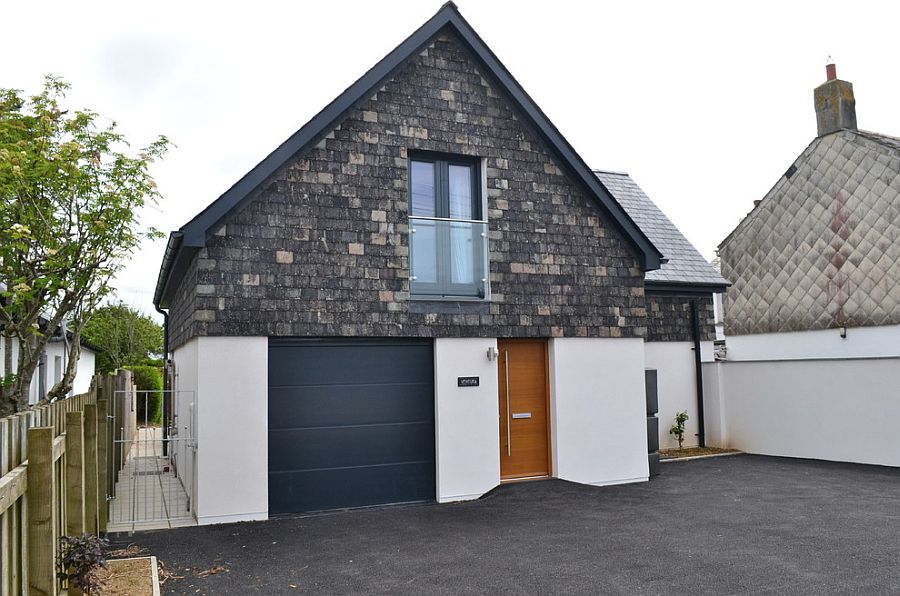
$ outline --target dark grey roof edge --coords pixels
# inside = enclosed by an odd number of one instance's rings
[[[776,181],[772,186],[763,196],[735,226],[722,241],[718,244],[717,249],[721,249],[731,238],[732,236],[748,222],[750,217],[754,214],[765,199],[771,195],[776,188],[786,176],[791,167],[796,165],[805,154],[826,135],[815,137],[791,163],[785,171]]]
[[[714,284],[710,283],[649,281],[645,281],[645,291],[652,292],[660,292],[686,294],[697,294],[724,293],[731,284]]]
[[[447,2],[437,13],[245,175],[236,183],[179,230],[182,237],[177,250],[189,247],[203,247],[211,231],[244,203],[255,189],[297,153],[338,122],[344,114],[391,76],[408,58],[416,53],[444,28],[450,25],[495,80],[532,122],[538,132],[597,200],[600,206],[632,243],[645,270],[657,269],[662,256],[660,252],[626,213],[557,129],[462,16],[453,2]],[[153,302],[159,305],[167,289],[174,286],[170,277],[173,270],[164,257]]]
[[[727,243],[738,230],[742,228],[752,215],[767,197],[771,194],[786,175],[791,166],[797,166],[798,163],[814,145],[824,138],[834,134],[849,133],[878,144],[887,149],[895,152],[900,151],[900,137],[864,130],[839,129],[824,135],[816,136],[798,156],[791,163],[791,164],[760,200],[728,234],[718,245],[720,249]]]

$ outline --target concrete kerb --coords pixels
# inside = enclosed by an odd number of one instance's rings
[[[680,462],[696,460],[730,456],[745,455],[745,452],[735,451],[736,452],[721,453],[702,455],[686,457],[660,458],[660,463],[665,463]]]

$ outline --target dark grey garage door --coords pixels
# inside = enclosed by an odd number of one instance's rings
[[[380,504],[435,500],[435,464],[433,354],[431,341],[353,340],[322,340],[271,338],[269,345],[269,514],[300,512]]]

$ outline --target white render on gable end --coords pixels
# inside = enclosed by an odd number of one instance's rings
[[[476,499],[500,484],[498,373],[496,361],[487,358],[488,349],[497,346],[496,339],[482,339],[452,338],[435,340],[434,349],[435,424],[437,500],[443,502]],[[461,376],[479,376],[479,387],[457,387],[457,378]]]
[[[196,515],[199,525],[267,519],[268,515],[268,339],[264,337],[200,337],[192,340],[174,352],[177,392],[195,392],[195,404],[197,454],[195,480]],[[185,418],[188,404],[184,403],[184,410],[179,412],[180,424],[187,424]]]
[[[553,475],[561,479],[592,485],[606,485],[646,481],[649,475],[644,373],[644,341],[637,339],[554,338],[550,343],[551,432]]]

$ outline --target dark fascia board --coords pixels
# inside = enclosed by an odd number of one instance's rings
[[[649,293],[688,294],[701,295],[706,295],[714,293],[724,293],[729,285],[700,283],[674,282],[667,282],[645,281],[645,291]]]
[[[576,177],[594,196],[602,209],[633,244],[642,266],[646,270],[658,269],[662,255],[591,171],[587,165],[462,16],[453,2],[447,2],[437,13],[256,166],[227,191],[180,229],[182,237],[179,253],[186,247],[204,247],[208,237],[234,212],[250,199],[256,189],[300,151],[334,128],[347,112],[374,92],[409,58],[419,52],[444,28],[450,27],[467,46],[492,78],[531,122],[542,138]],[[174,271],[166,272],[164,266],[157,288],[157,300],[163,298],[159,289],[173,286],[171,276]]]
[[[194,255],[200,247],[183,246],[183,234],[179,231],[171,233],[167,244],[158,278],[153,301],[156,306],[162,308],[168,308],[171,301],[172,295],[183,277]]]

